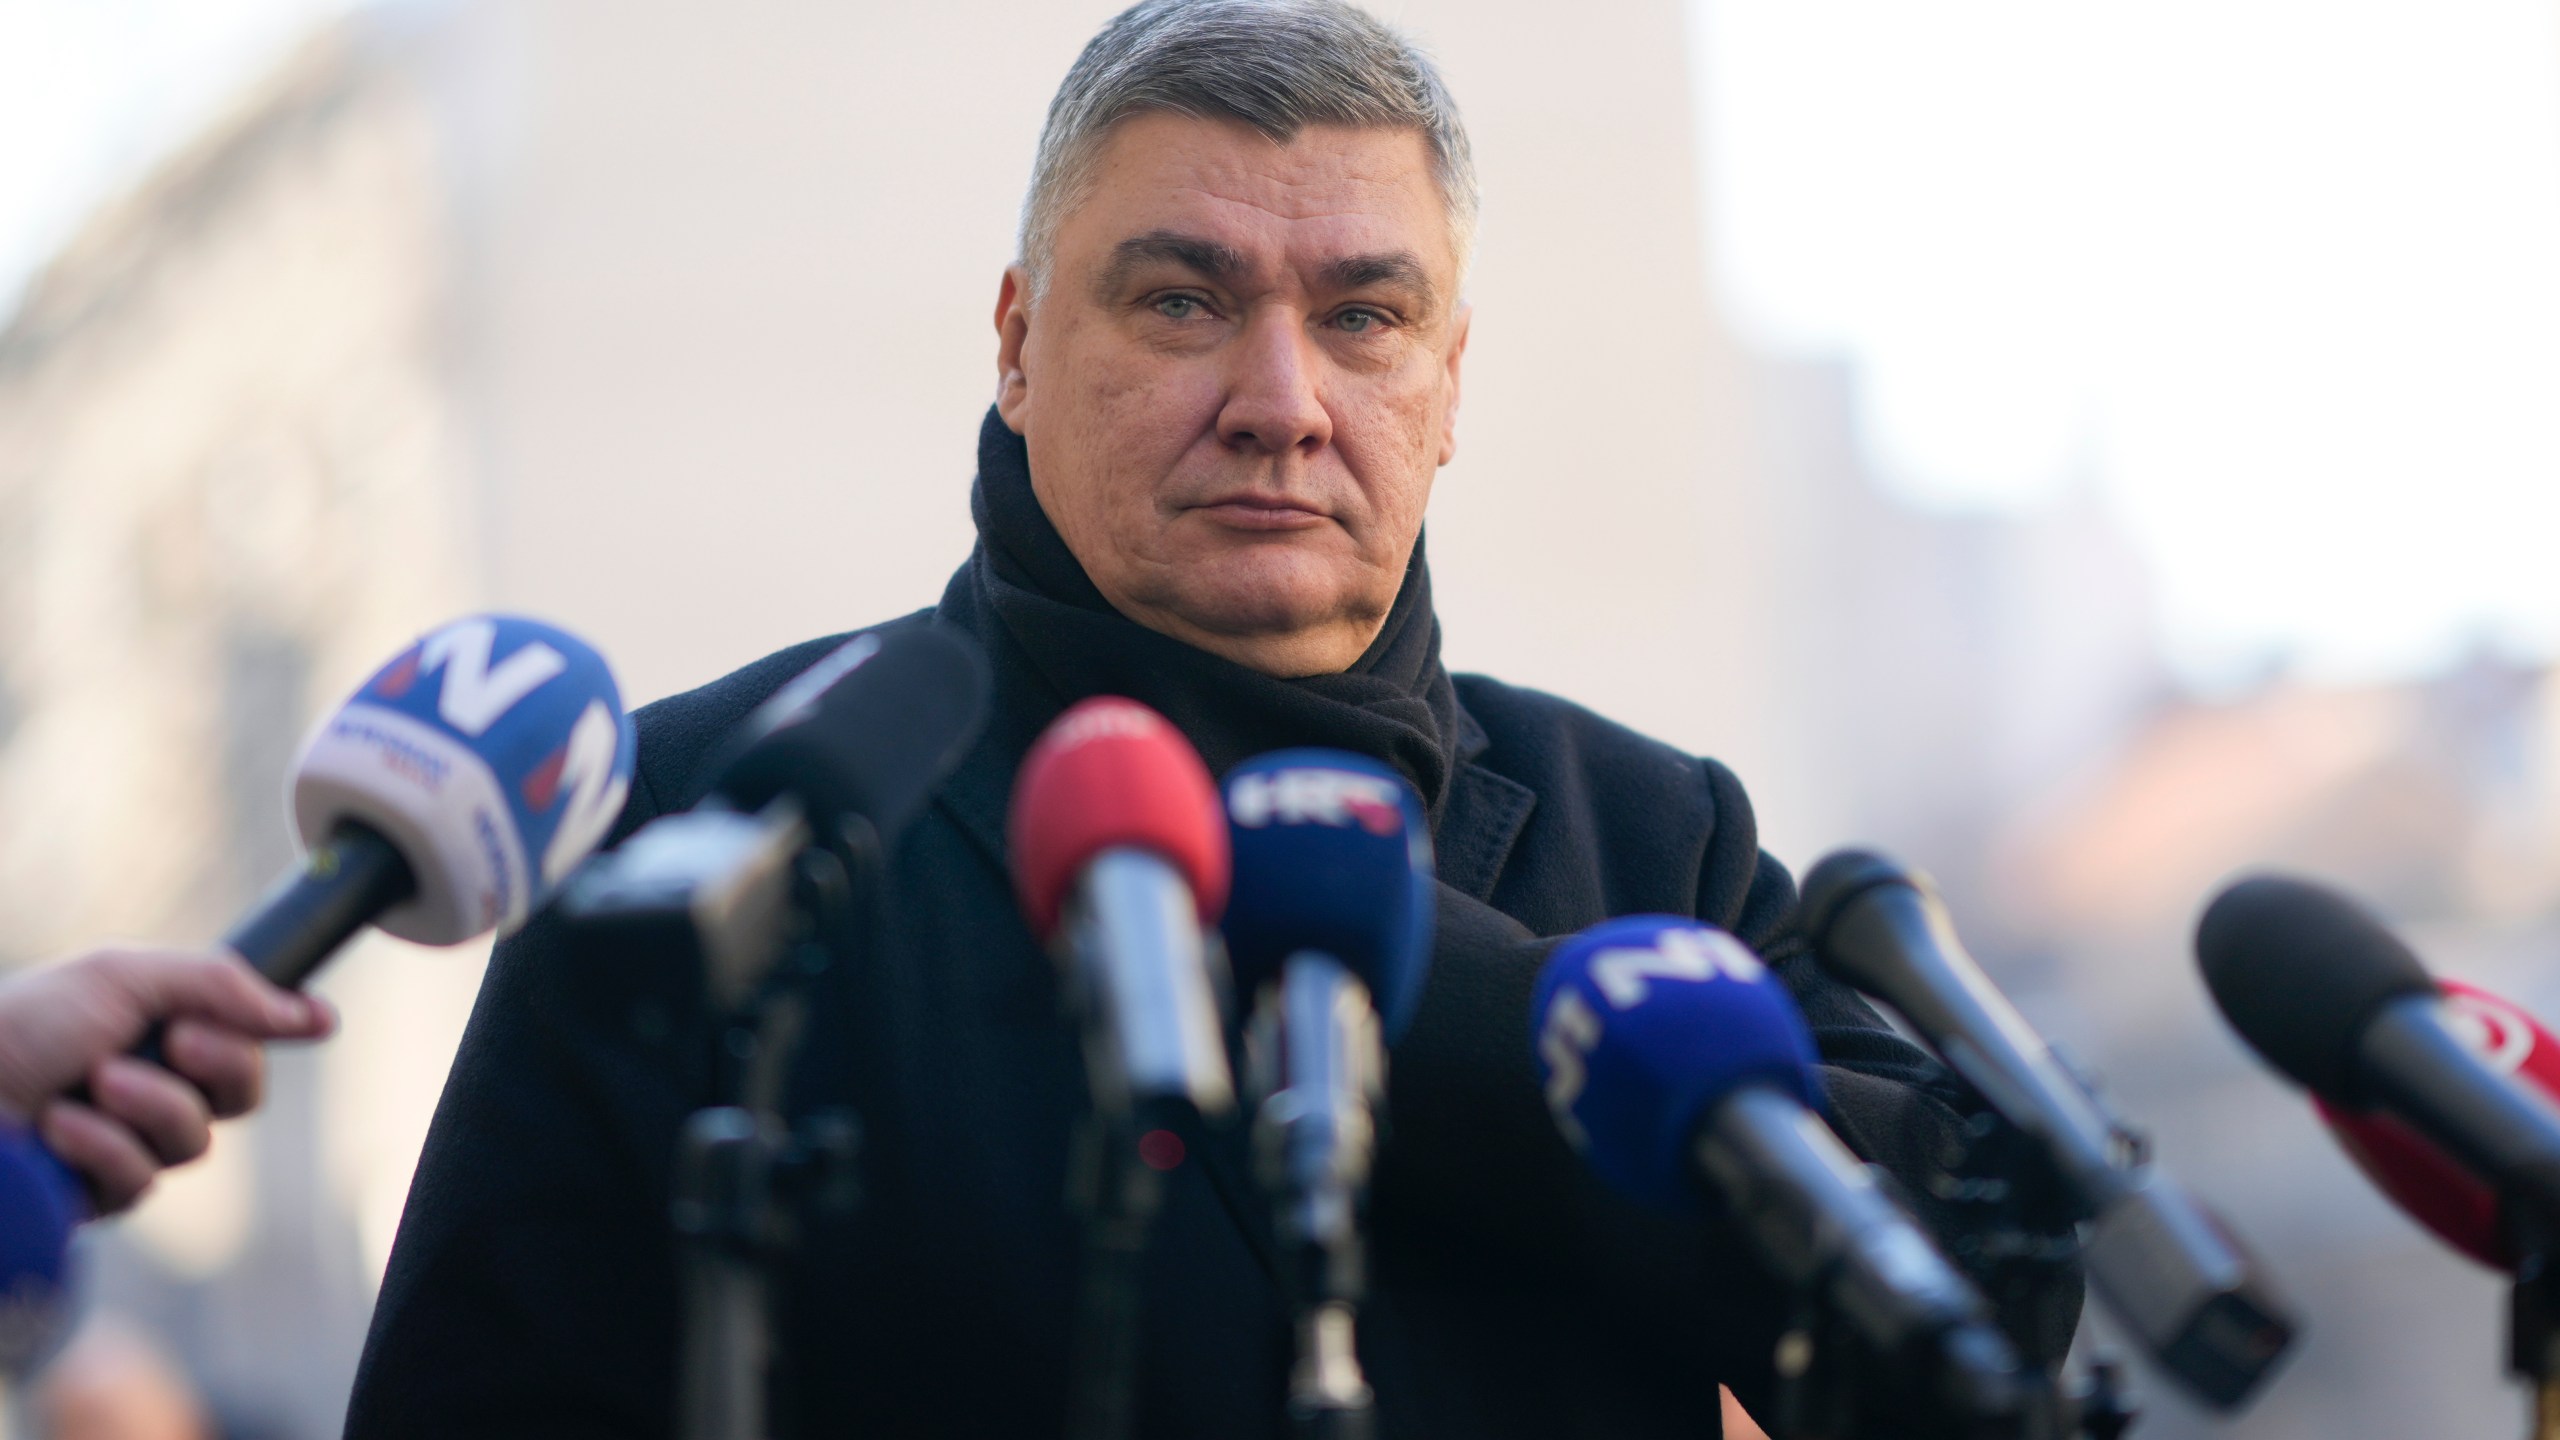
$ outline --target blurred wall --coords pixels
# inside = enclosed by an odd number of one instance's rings
[[[294,859],[283,806],[286,769],[314,717],[423,626],[471,603],[474,532],[445,373],[442,187],[430,111],[387,34],[335,30],[298,51],[230,114],[91,223],[35,284],[0,336],[0,809],[0,964],[32,960],[116,938],[208,942]],[[452,958],[377,939],[323,981],[348,1018],[331,1046],[277,1052],[269,1106],[221,1132],[211,1158],[170,1175],[131,1217],[89,1228],[81,1243],[94,1303],[159,1332],[208,1388],[214,1412],[246,1434],[334,1435],[409,1168],[478,972],[477,953]]]

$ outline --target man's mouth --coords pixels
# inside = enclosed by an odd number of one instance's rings
[[[1328,516],[1306,504],[1277,495],[1245,494],[1232,496],[1196,507],[1199,512],[1218,523],[1234,529],[1258,531],[1285,531],[1309,528],[1326,523]]]

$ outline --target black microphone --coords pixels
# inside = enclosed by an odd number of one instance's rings
[[[874,862],[923,809],[934,789],[965,752],[982,725],[991,679],[984,657],[966,635],[927,623],[857,634],[782,687],[750,714],[714,760],[711,793],[692,810],[654,819],[578,873],[557,907],[568,924],[572,963],[593,963],[600,983],[584,991],[594,1001],[641,992],[652,1007],[667,994],[703,995],[725,1014],[752,999],[796,921],[793,890],[814,844]]]
[[[773,1332],[770,1292],[774,1274],[791,1261],[802,1208],[850,1209],[859,1124],[837,1111],[786,1122],[781,1112],[792,1057],[807,1026],[805,984],[827,964],[888,850],[974,740],[992,681],[982,653],[961,633],[930,623],[863,633],[840,645],[753,711],[714,763],[711,793],[691,810],[656,818],[583,870],[561,898],[568,964],[583,967],[574,1001],[643,1036],[670,1037],[673,1016],[709,1011],[678,1064],[715,1103],[690,1115],[677,1140],[671,1218],[677,1238],[683,1322],[677,1357],[678,1434],[689,1437],[763,1436]]]
[[[2399,938],[2347,897],[2310,881],[2262,875],[2229,886],[2211,902],[2200,922],[2194,945],[2206,985],[2229,1023],[2268,1063],[2325,1099],[2356,1110],[2384,1109],[2409,1124],[2521,1206],[2531,1209],[2548,1231],[2560,1226],[2560,1110],[2534,1088],[2492,1068],[2465,1037],[2426,968]]]
[[[2144,1156],[2139,1136],[2112,1115],[1991,983],[1963,946],[1928,877],[1872,852],[1842,851],[1823,860],[1805,877],[1801,928],[1827,969],[1898,1011],[1999,1114],[2037,1144],[2087,1228],[2082,1256],[2090,1281],[2145,1350],[2196,1394],[2220,1407],[2234,1407],[2260,1383],[2287,1348],[2298,1325],[2226,1227]]]

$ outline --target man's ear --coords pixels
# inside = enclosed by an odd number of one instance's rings
[[[1443,414],[1438,464],[1444,466],[1452,461],[1455,451],[1455,427],[1459,410],[1462,362],[1470,332],[1472,313],[1472,306],[1461,302],[1451,321],[1452,329],[1445,363],[1447,391]]]
[[[1024,367],[1030,319],[1028,275],[1023,266],[1017,264],[1005,268],[993,317],[999,340],[997,360],[999,383],[995,404],[1001,419],[1016,434],[1022,433],[1029,396],[1029,384]]]

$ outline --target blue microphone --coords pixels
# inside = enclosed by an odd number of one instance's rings
[[[1378,761],[1347,752],[1313,748],[1271,752],[1238,765],[1224,782],[1235,874],[1224,927],[1238,984],[1249,994],[1278,977],[1290,956],[1304,951],[1329,955],[1366,986],[1390,1040],[1399,1038],[1414,1016],[1427,976],[1434,916],[1434,865],[1429,827],[1418,795],[1399,773]]]
[[[287,804],[308,857],[226,935],[223,943],[274,984],[297,989],[347,941],[369,924],[420,944],[451,945],[521,924],[597,846],[624,807],[636,759],[636,738],[609,667],[591,646],[553,627],[518,617],[483,615],[452,622],[411,644],[314,729],[294,770]],[[89,1216],[85,1185],[29,1132],[0,1132],[0,1374],[22,1372],[59,1342],[70,1233]],[[133,1053],[158,1063],[162,1031],[155,1026]]]
[[[1224,783],[1234,875],[1223,927],[1235,977],[1256,1000],[1247,1036],[1247,1084],[1260,1098],[1254,1134],[1259,1174],[1273,1200],[1298,1302],[1298,1363],[1290,1384],[1289,1410],[1301,1436],[1363,1437],[1373,1422],[1373,1396],[1354,1354],[1354,1322],[1365,1285],[1358,1222],[1385,1081],[1385,1040],[1399,1037],[1412,1021],[1428,973],[1435,898],[1429,827],[1417,794],[1397,772],[1365,756],[1304,748],[1267,754],[1236,767]]]
[[[1548,1103],[1561,1132],[1605,1181],[1644,1202],[1678,1212],[1718,1212],[1733,1222],[1776,1278],[1796,1295],[1818,1299],[1906,1393],[1920,1396],[1961,1433],[2010,1434],[2029,1405],[2025,1373],[1983,1299],[1817,1116],[1822,1100],[1812,1039],[1792,999],[1757,956],[1731,936],[1682,917],[1636,916],[1605,921],[1562,941],[1544,968],[1534,990],[1532,1040]],[[1812,1353],[1809,1334],[1781,1346],[1781,1377],[1800,1379]]]

